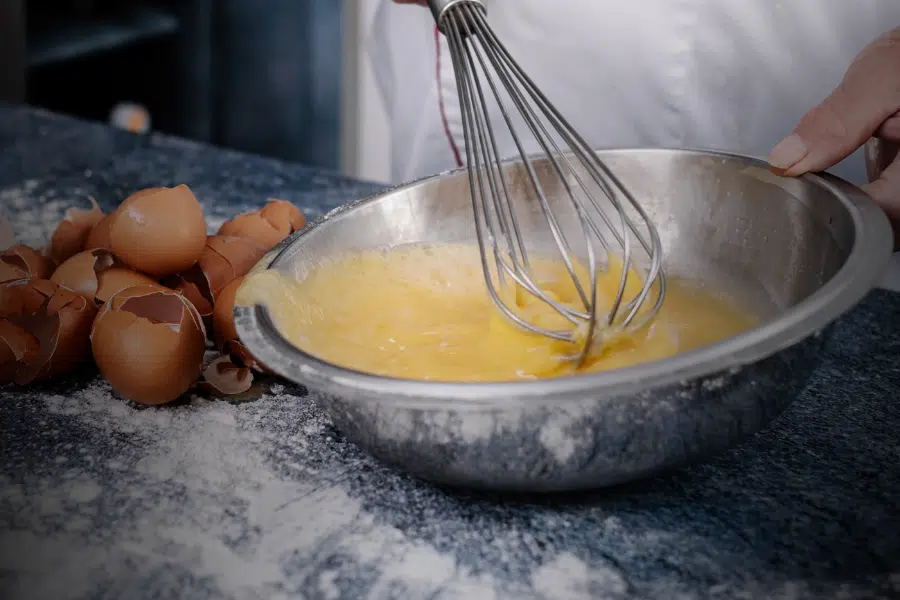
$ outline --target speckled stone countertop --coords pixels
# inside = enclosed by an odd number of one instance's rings
[[[0,390],[0,597],[9,600],[224,598],[519,598],[899,598],[900,589],[900,295],[878,290],[837,324],[822,365],[805,391],[770,428],[711,462],[634,485],[572,497],[505,498],[440,490],[390,471],[346,442],[301,390],[277,382],[266,384],[253,402],[225,402],[195,397],[177,406],[143,410],[122,401],[92,375],[80,375],[36,390]],[[23,241],[40,244],[66,208],[93,196],[107,209],[136,188],[188,182],[205,206],[211,226],[272,196],[292,200],[313,216],[378,188],[305,168],[155,136],[138,137],[31,110],[0,106],[0,208]]]

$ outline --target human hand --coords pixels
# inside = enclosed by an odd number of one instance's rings
[[[896,244],[900,244],[900,159],[897,152],[900,147],[900,27],[885,34],[864,48],[848,69],[841,83],[828,98],[808,112],[793,131],[773,149],[768,158],[770,165],[788,177],[831,168],[865,143],[867,166],[870,183],[863,188],[883,209],[893,224]]]

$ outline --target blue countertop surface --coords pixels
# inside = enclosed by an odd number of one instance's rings
[[[195,397],[174,407],[140,409],[115,397],[107,385],[92,375],[78,375],[37,389],[0,389],[0,598],[12,599],[401,598],[562,598],[899,598],[900,587],[900,295],[877,290],[836,325],[821,366],[804,392],[768,429],[712,461],[637,484],[585,494],[545,497],[500,497],[438,489],[389,470],[343,439],[303,390],[277,382],[265,384],[252,402],[225,402]],[[378,189],[377,185],[157,135],[140,137],[30,109],[0,106],[0,209],[23,242],[42,244],[66,209],[94,198],[108,210],[134,189],[187,182],[205,207],[211,227],[274,196],[293,201],[311,217]]]

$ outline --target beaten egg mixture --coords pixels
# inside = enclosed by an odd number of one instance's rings
[[[280,332],[296,346],[325,361],[359,371],[405,379],[472,382],[523,380],[610,370],[668,357],[728,338],[755,325],[755,317],[732,302],[680,279],[666,278],[666,296],[656,319],[638,331],[613,335],[596,344],[585,363],[579,367],[565,357],[579,353],[576,345],[527,332],[511,323],[494,304],[486,290],[477,247],[461,245],[412,245],[394,249],[362,251],[328,259],[297,280],[270,270],[250,275],[236,296],[238,305],[267,305]],[[529,293],[506,288],[500,292],[517,314],[536,324],[552,329],[573,328],[559,314]],[[570,275],[561,263],[532,260],[532,271],[541,288],[572,308],[579,306]],[[598,315],[606,314],[616,294],[623,271],[620,260],[597,276]],[[642,285],[634,273],[624,298],[632,298]],[[644,308],[652,306],[657,294],[653,289]]]

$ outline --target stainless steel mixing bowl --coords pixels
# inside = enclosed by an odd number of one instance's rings
[[[238,335],[258,359],[283,377],[306,386],[320,406],[347,437],[386,463],[431,481],[477,488],[530,491],[572,490],[620,483],[714,454],[762,428],[799,394],[815,367],[829,324],[863,298],[878,280],[892,252],[892,235],[888,220],[867,195],[833,176],[813,175],[791,180],[771,174],[764,163],[750,158],[714,152],[675,150],[601,150],[601,155],[641,201],[661,233],[667,273],[687,276],[750,302],[765,318],[763,325],[723,342],[660,361],[606,373],[539,381],[477,384],[404,381],[365,374],[329,364],[291,345],[279,333],[262,306],[235,309]],[[311,260],[347,250],[419,242],[470,242],[474,237],[467,177],[463,170],[404,185],[339,209],[288,239],[257,265],[300,277]],[[513,162],[507,166],[512,181],[522,181],[522,166]],[[359,301],[365,303],[365,290],[359,290]],[[545,164],[537,172],[546,177]]]

